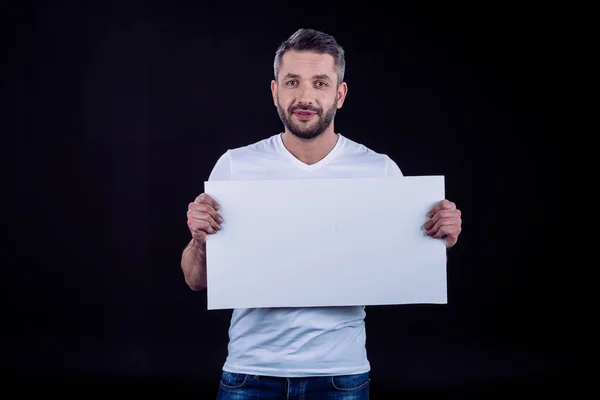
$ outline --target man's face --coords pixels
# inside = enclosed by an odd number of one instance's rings
[[[323,133],[331,124],[338,108],[342,106],[347,89],[346,83],[337,84],[338,78],[335,67],[334,59],[331,55],[308,52],[288,51],[283,57],[277,82],[273,81],[271,86],[274,101],[279,115],[287,130],[296,136],[303,139],[312,139]]]

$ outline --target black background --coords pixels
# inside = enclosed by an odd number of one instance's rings
[[[110,393],[116,388],[134,393],[189,394],[216,393],[220,369],[225,358],[230,311],[206,311],[206,295],[188,290],[179,266],[181,252],[189,239],[185,214],[188,202],[200,193],[215,161],[225,150],[257,141],[283,129],[269,94],[274,52],[279,43],[300,27],[313,27],[334,35],[347,52],[348,99],[336,119],[336,131],[377,151],[391,155],[406,175],[445,174],[447,195],[463,212],[463,234],[448,258],[448,306],[403,306],[367,308],[368,353],[372,364],[372,398],[389,398],[383,393],[488,391],[517,394],[524,389],[554,392],[569,379],[569,343],[558,328],[571,318],[557,292],[559,272],[551,265],[559,253],[558,236],[546,234],[551,224],[541,211],[551,185],[552,109],[562,24],[547,8],[445,4],[420,6],[334,5],[310,2],[271,5],[185,2],[20,2],[4,6],[3,137],[5,196],[3,267],[4,323],[2,368],[21,390],[41,388],[63,394],[87,390]]]

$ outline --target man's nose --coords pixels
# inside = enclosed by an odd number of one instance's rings
[[[309,86],[306,85],[302,86],[298,97],[297,100],[299,104],[308,105],[312,105],[314,102],[313,89]]]

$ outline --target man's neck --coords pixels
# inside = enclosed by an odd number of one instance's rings
[[[335,133],[333,129],[328,129],[316,138],[307,140],[299,138],[286,130],[282,136],[282,140],[285,147],[300,161],[308,165],[314,164],[321,160],[332,151],[338,141],[339,135]]]

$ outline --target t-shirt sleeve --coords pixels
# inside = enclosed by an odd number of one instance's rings
[[[386,167],[385,176],[400,177],[404,176],[403,175],[403,174],[397,163],[392,160],[389,156],[386,156]]]
[[[231,180],[231,172],[230,153],[231,152],[227,151],[218,159],[211,172],[209,176],[208,181],[216,181]]]

